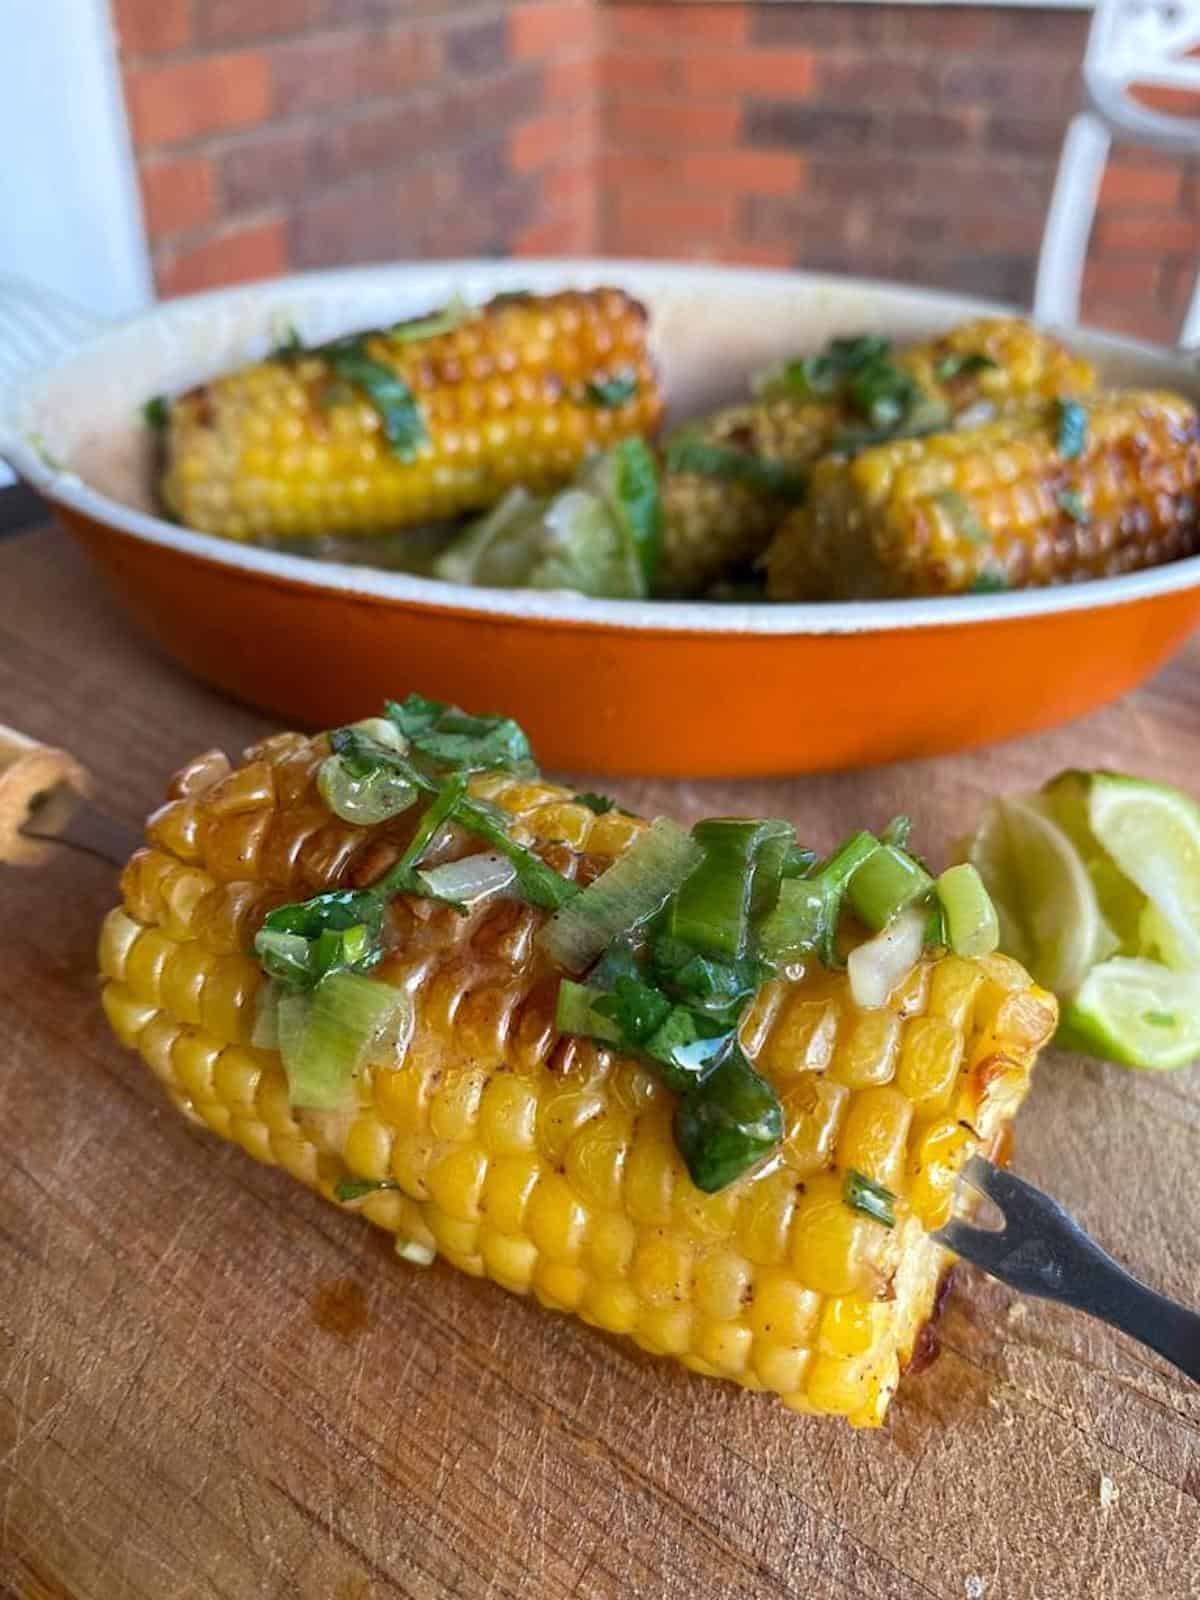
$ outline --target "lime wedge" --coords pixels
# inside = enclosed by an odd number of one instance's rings
[[[1200,808],[1190,797],[1172,788],[1115,774],[1091,774],[1088,790],[1088,818],[1093,835],[1123,875],[1148,899],[1157,915],[1156,922],[1166,933],[1157,941],[1164,958],[1191,971],[1200,970]]]
[[[1001,948],[1025,964],[1039,982],[1059,995],[1069,993],[1082,983],[1090,969],[1118,949],[1118,942],[1102,914],[1096,891],[1082,858],[1065,831],[1035,797],[993,801],[968,848],[968,858],[979,872],[995,905],[1000,925]]]
[[[1155,962],[1133,958],[1117,957],[1096,965],[1064,1008],[1056,1044],[1131,1067],[1167,1071],[1190,1063],[1200,1056],[1200,973],[1173,972]]]

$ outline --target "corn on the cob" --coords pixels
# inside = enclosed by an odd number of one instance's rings
[[[177,398],[168,411],[163,496],[170,510],[189,527],[239,540],[378,533],[488,507],[515,483],[546,489],[565,481],[589,450],[656,428],[661,410],[659,387],[648,349],[645,308],[617,289],[500,298],[447,331],[417,338],[403,328],[364,335],[357,352],[409,397],[412,444],[398,450],[379,407],[326,348],[288,351]]]
[[[896,353],[893,364],[914,379],[931,404],[956,417],[990,408],[997,414],[1032,401],[1090,394],[1096,381],[1092,366],[1024,321],[995,318],[967,323],[940,337]],[[664,523],[661,586],[670,593],[691,594],[760,556],[790,510],[787,500],[739,482],[731,483],[692,472],[666,473],[663,486]],[[699,436],[713,445],[736,448],[772,465],[803,472],[833,447],[839,435],[862,425],[845,398],[796,399],[778,395],[720,412],[702,425]]]
[[[783,524],[767,553],[768,593],[777,600],[944,594],[1043,585],[1119,574],[1178,558],[1200,549],[1200,427],[1195,409],[1182,398],[1165,393],[1129,392],[1102,396],[1079,407],[1080,448],[1065,455],[1061,447],[1062,407],[1021,412],[976,429],[884,444],[851,460],[827,458],[813,470],[808,503]]]
[[[370,1063],[345,1113],[294,1111],[278,1054],[251,1045],[261,970],[245,951],[270,908],[326,886],[370,883],[395,859],[406,832],[402,819],[367,829],[345,825],[326,811],[314,782],[327,742],[282,734],[254,747],[240,770],[209,756],[182,772],[122,877],[124,904],[109,915],[100,941],[105,1010],[119,1038],[139,1051],[183,1113],[327,1195],[346,1178],[387,1179],[396,1185],[357,1202],[370,1221],[394,1233],[408,1254],[442,1254],[452,1263],[708,1373],[777,1393],[794,1410],[842,1414],[858,1425],[879,1424],[950,1259],[924,1232],[949,1216],[956,1173],[971,1152],[995,1146],[1026,1091],[1035,1054],[1056,1025],[1055,1003],[1007,958],[926,957],[880,1011],[855,1008],[844,973],[815,969],[800,979],[768,983],[744,1021],[741,1041],[784,1104],[785,1138],[774,1158],[715,1195],[703,1194],[690,1183],[671,1138],[672,1096],[639,1064],[554,1028],[556,975],[532,937],[543,914],[518,902],[491,902],[464,919],[425,900],[397,900],[390,911],[392,948],[378,974],[412,994],[416,1019],[403,1054]],[[591,877],[624,850],[645,824],[616,810],[600,816],[551,785],[494,774],[474,778],[471,790],[509,812],[515,837],[536,845],[560,871]],[[852,1168],[897,1194],[897,1225],[892,1231],[843,1203],[842,1174]]]

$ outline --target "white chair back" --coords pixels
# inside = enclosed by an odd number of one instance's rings
[[[1196,94],[1200,109],[1200,59],[1189,54],[1200,47],[1200,0],[1098,0],[1081,71],[1089,109],[1074,117],[1067,131],[1040,248],[1033,310],[1038,320],[1061,326],[1076,324],[1087,250],[1104,171],[1113,141],[1135,143],[1181,157],[1200,153],[1200,115],[1178,114],[1140,103],[1134,92],[1138,87],[1175,89]],[[1200,338],[1200,287],[1198,283],[1179,338],[1186,344]]]

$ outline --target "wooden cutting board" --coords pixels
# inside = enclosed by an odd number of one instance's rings
[[[881,1433],[791,1415],[768,1398],[702,1379],[440,1265],[425,1272],[396,1263],[384,1236],[177,1118],[144,1068],[110,1039],[98,1008],[93,943],[115,883],[108,867],[63,850],[45,869],[0,871],[0,1593],[28,1600],[373,1600],[377,1597],[799,1597],[815,1600],[1171,1600],[1200,1595],[1200,1392],[1154,1356],[1079,1316],[1029,1301],[961,1268],[940,1325],[941,1358],[904,1384]],[[60,534],[41,532],[0,546],[0,718],[82,757],[108,809],[133,822],[158,800],[167,775],[190,754],[217,743],[236,751],[268,724],[184,678],[144,647]],[[973,755],[862,773],[749,784],[619,783],[624,803],[685,818],[716,811],[788,815],[815,847],[902,810],[918,817],[918,842],[937,857],[995,791],[1031,787],[1063,765],[1119,766],[1200,789],[1200,649],[1192,649],[1136,697],[1058,733]],[[1018,1128],[1016,1167],[1054,1193],[1118,1256],[1171,1296],[1200,1300],[1200,1068],[1154,1077],[1049,1054]]]

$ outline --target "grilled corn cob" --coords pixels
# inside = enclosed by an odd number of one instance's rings
[[[895,354],[894,365],[916,382],[930,406],[948,416],[1002,414],[1013,406],[1091,393],[1096,376],[1089,364],[1049,337],[1018,319],[983,319]],[[788,499],[751,486],[693,472],[667,472],[663,486],[664,525],[661,584],[670,593],[690,594],[759,557],[791,508]],[[698,437],[715,446],[739,450],[776,467],[804,473],[843,436],[862,431],[862,421],[843,395],[824,399],[800,399],[777,395],[720,412],[700,426]]]
[[[1020,412],[978,429],[896,441],[865,452],[853,460],[827,458],[813,470],[808,503],[782,525],[767,554],[768,593],[777,600],[940,594],[1043,585],[1119,574],[1182,557],[1200,549],[1200,426],[1193,406],[1167,393],[1133,392],[1105,395],[1075,408],[1076,439],[1063,439],[1063,406]]]
[[[956,1173],[971,1152],[995,1146],[1026,1091],[1035,1054],[1055,1027],[1055,1003],[1007,958],[925,957],[879,1011],[855,1008],[845,974],[818,968],[761,990],[742,1026],[742,1045],[780,1094],[785,1136],[774,1157],[715,1195],[694,1188],[672,1143],[672,1096],[638,1063],[555,1029],[557,976],[533,936],[544,914],[514,901],[485,904],[465,918],[421,898],[392,902],[382,979],[409,991],[415,1007],[410,1041],[389,1059],[373,1059],[356,1081],[354,1103],[338,1113],[293,1110],[279,1055],[252,1043],[262,971],[246,950],[270,909],[323,887],[370,884],[394,861],[411,827],[402,818],[364,829],[339,822],[323,805],[315,780],[328,742],[285,733],[253,747],[240,769],[211,754],[179,774],[122,878],[123,905],[108,916],[100,942],[104,1008],[118,1037],[141,1053],[181,1112],[330,1197],[348,1178],[391,1182],[354,1203],[412,1258],[441,1254],[452,1263],[710,1374],[776,1393],[794,1410],[842,1414],[858,1425],[878,1425],[932,1305],[949,1256],[924,1234],[949,1216]],[[472,779],[472,793],[507,812],[513,833],[565,874],[589,879],[620,855],[646,825],[618,810],[596,815],[561,788],[491,773]],[[853,1170],[896,1194],[896,1226],[890,1229],[844,1203],[843,1174]],[[452,833],[443,853],[450,858],[473,847]]]
[[[405,325],[307,351],[297,348],[183,394],[168,409],[163,497],[172,513],[190,527],[238,540],[250,540],[378,533],[490,506],[514,483],[545,489],[565,481],[589,450],[656,427],[662,403],[646,340],[646,311],[615,288],[540,297],[504,296],[445,331],[418,337]]]

